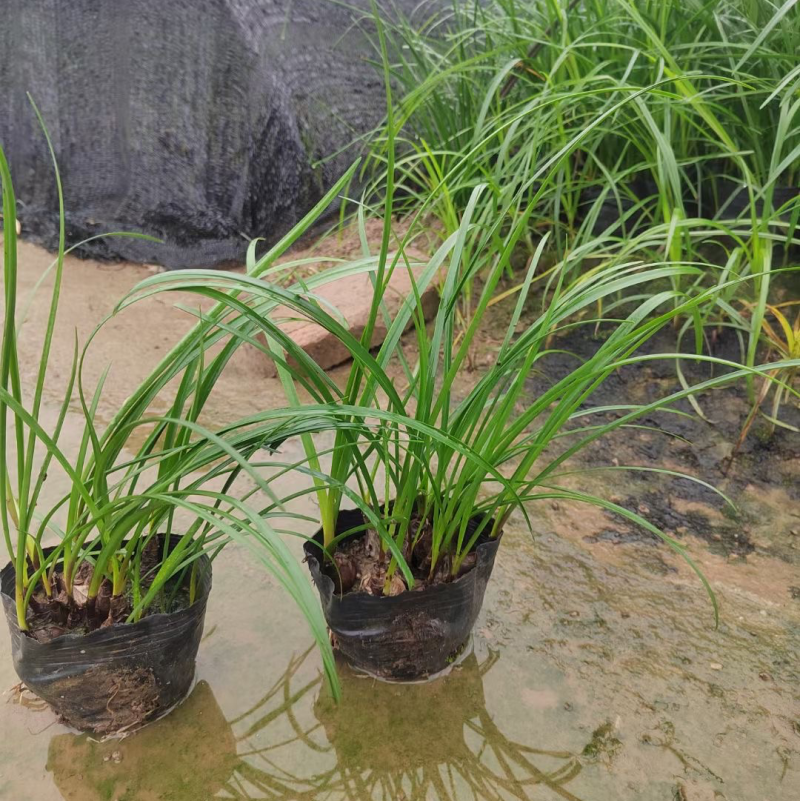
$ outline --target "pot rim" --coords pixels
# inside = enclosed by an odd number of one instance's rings
[[[200,584],[201,592],[191,605],[171,612],[158,612],[147,615],[133,623],[117,623],[85,633],[75,632],[67,632],[42,643],[29,633],[19,629],[16,614],[11,614],[10,609],[16,609],[16,599],[4,589],[5,580],[15,576],[15,564],[10,560],[0,572],[0,596],[4,601],[3,605],[7,622],[18,635],[25,636],[29,647],[44,649],[79,640],[89,643],[106,640],[123,631],[129,631],[144,626],[149,627],[155,622],[167,619],[176,620],[190,613],[194,615],[198,605],[206,606],[212,587],[212,562],[204,553],[198,560],[206,564],[207,569]],[[43,549],[45,553],[51,552],[56,546]]]
[[[412,589],[395,596],[375,596],[363,591],[350,591],[337,594],[333,580],[323,569],[320,557],[322,553],[321,542],[322,530],[321,526],[313,536],[307,539],[303,544],[305,559],[314,580],[325,582],[324,590],[330,593],[332,598],[342,602],[351,597],[358,597],[360,602],[370,604],[396,602],[406,603],[409,596],[420,597],[426,594],[430,595],[439,592],[449,592],[449,589],[471,579],[477,568],[478,563],[450,582],[428,585],[418,589]],[[487,549],[498,549],[504,532],[502,528],[493,539],[487,532],[491,530],[492,519],[481,534],[473,549],[478,560],[485,559]],[[359,509],[341,509],[339,515],[359,512]],[[355,536],[364,536],[365,533]]]

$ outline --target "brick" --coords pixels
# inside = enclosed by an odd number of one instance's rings
[[[361,274],[342,278],[317,289],[314,294],[332,305],[346,321],[350,334],[360,339],[368,319],[372,295],[372,285],[369,275]],[[287,320],[280,325],[304,351],[323,369],[330,369],[349,360],[349,352],[337,337],[322,327],[310,321],[297,319]],[[411,280],[406,268],[398,266],[392,276],[386,291],[384,301],[390,317],[394,318],[401,304],[412,291]],[[422,296],[422,307],[427,321],[435,314],[438,304],[438,292],[435,282],[429,285]],[[382,315],[379,315],[372,337],[371,346],[376,348],[384,341],[387,331]],[[265,363],[265,375],[276,375],[276,368],[266,355],[258,353]],[[295,312],[287,309],[277,309],[273,315],[276,320],[297,316]],[[414,270],[417,277],[423,269],[421,265]]]

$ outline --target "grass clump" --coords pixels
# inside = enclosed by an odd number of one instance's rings
[[[306,578],[286,543],[253,502],[257,492],[271,492],[260,471],[275,442],[239,431],[220,436],[204,426],[200,417],[216,381],[235,349],[219,343],[224,333],[216,325],[221,308],[213,309],[161,361],[104,426],[97,415],[108,369],[92,389],[84,385],[81,367],[91,355],[90,344],[108,320],[101,322],[82,348],[76,340],[68,378],[50,424],[46,423],[48,377],[64,272],[64,205],[60,178],[51,145],[61,213],[59,250],[52,268],[49,311],[33,387],[24,385],[18,347],[22,317],[19,313],[16,200],[5,153],[0,147],[0,182],[2,186],[4,315],[0,370],[0,522],[3,539],[15,572],[16,623],[21,631],[31,633],[32,606],[60,603],[92,629],[101,596],[111,596],[111,608],[125,611],[105,623],[134,623],[150,612],[172,610],[176,594],[185,592],[188,603],[193,603],[202,555],[214,559],[225,544],[235,540],[249,549],[256,561],[273,574],[306,616],[318,646],[335,696],[338,684],[324,619]],[[301,236],[340,189],[348,174],[262,261],[268,265]],[[66,452],[60,443],[69,417],[80,438],[76,452]],[[52,498],[44,484],[60,472],[69,488],[65,494]],[[164,414],[149,411],[156,398],[167,404]]]
[[[599,264],[619,267],[635,259],[694,263],[703,269],[696,275],[671,278],[671,287],[684,294],[699,293],[717,286],[684,322],[693,329],[695,350],[703,351],[705,328],[731,322],[730,302],[742,300],[753,304],[745,330],[742,361],[751,368],[764,337],[762,325],[778,269],[796,269],[797,224],[800,214],[800,11],[796,3],[766,4],[735,0],[645,2],[540,0],[454,3],[420,20],[383,21],[391,76],[398,94],[392,115],[373,136],[365,169],[371,191],[383,197],[387,186],[389,141],[398,143],[400,152],[395,165],[395,212],[414,215],[419,226],[435,230],[445,239],[458,228],[476,185],[486,185],[472,219],[485,222],[506,210],[510,226],[531,205],[530,223],[520,239],[522,253],[508,263],[507,278],[518,288],[520,271],[543,234],[550,231],[547,256],[570,264],[563,281],[568,285]],[[460,303],[463,326],[473,313],[473,286],[466,284]]]
[[[377,594],[391,594],[400,580],[406,590],[415,586],[414,557],[424,547],[428,579],[442,571],[458,576],[482,534],[496,538],[515,509],[527,521],[527,502],[559,499],[591,504],[620,515],[652,532],[687,560],[713,594],[683,546],[636,513],[603,498],[571,488],[563,483],[565,461],[601,436],[622,426],[639,426],[641,417],[668,410],[691,394],[746,375],[767,376],[774,365],[739,368],[649,404],[591,407],[591,397],[600,384],[619,367],[651,359],[636,351],[662,327],[695,311],[717,287],[688,295],[670,284],[699,278],[701,266],[679,261],[601,265],[568,285],[569,259],[547,268],[551,288],[533,319],[523,317],[550,235],[543,236],[528,261],[506,330],[500,333],[493,362],[469,389],[461,389],[455,380],[467,366],[470,350],[535,210],[535,197],[517,214],[518,197],[489,219],[480,215],[488,185],[474,188],[457,227],[427,260],[413,261],[405,251],[413,233],[393,237],[394,185],[390,171],[383,211],[383,235],[376,253],[369,249],[364,205],[357,218],[364,247],[363,258],[327,271],[328,280],[366,274],[374,285],[369,316],[360,338],[353,337],[334,310],[321,301],[310,284],[283,285],[274,274],[266,275],[251,252],[246,275],[198,271],[157,275],[143,281],[121,305],[164,291],[182,290],[216,298],[225,310],[214,323],[230,335],[225,348],[247,343],[275,361],[289,405],[250,416],[227,430],[246,430],[249,436],[275,442],[278,431],[300,436],[306,457],[293,463],[272,462],[282,475],[297,470],[309,479],[263,513],[283,516],[282,503],[313,493],[319,504],[325,555],[333,560],[343,541],[367,528],[377,532],[385,568]],[[537,398],[528,397],[526,379],[552,349],[552,337],[572,328],[603,324],[605,337],[593,355]],[[274,313],[279,307],[327,329],[346,349],[352,361],[343,386],[333,381],[282,329]],[[395,270],[408,272],[413,290],[392,317],[383,301]],[[340,533],[336,523],[345,500],[362,509],[365,525]],[[440,305],[432,323],[425,322],[420,301],[425,289],[437,280],[441,287]],[[459,304],[465,288],[482,278],[469,322],[459,328]],[[621,294],[634,299],[615,315],[597,319],[593,312]],[[372,333],[379,319],[388,329],[383,344],[372,353]],[[736,369],[725,360],[703,355],[708,362]],[[581,140],[578,136],[566,144],[565,154],[572,152]],[[667,285],[654,294],[643,291],[661,281]],[[387,156],[392,167],[395,153],[391,142]]]
[[[515,509],[528,521],[527,502],[559,499],[591,504],[623,516],[661,538],[694,568],[713,599],[710,587],[683,547],[640,515],[608,500],[564,485],[564,461],[605,434],[622,426],[640,426],[642,417],[672,407],[694,393],[740,377],[772,375],[776,364],[742,367],[711,356],[695,357],[732,371],[648,404],[592,407],[591,398],[598,386],[619,367],[653,358],[636,353],[661,327],[696,314],[715,294],[738,284],[739,275],[710,286],[702,286],[703,266],[681,259],[603,261],[575,279],[576,255],[569,253],[546,268],[542,259],[554,234],[546,231],[525,261],[507,328],[499,334],[494,361],[469,389],[457,388],[456,378],[466,367],[475,338],[547,191],[557,192],[564,167],[592,133],[653,88],[624,93],[570,136],[558,139],[556,151],[505,184],[501,173],[464,188],[464,206],[453,218],[453,230],[443,229],[441,245],[426,259],[413,261],[405,252],[415,230],[394,237],[393,219],[408,201],[410,155],[396,156],[395,134],[410,117],[392,99],[393,74],[383,25],[377,20],[387,97],[383,230],[378,252],[371,252],[366,233],[367,204],[360,204],[357,215],[364,257],[326,272],[327,280],[367,274],[374,286],[368,318],[360,338],[352,336],[338,314],[314,293],[317,283],[282,285],[275,271],[266,273],[251,249],[245,276],[201,271],[156,275],[142,282],[121,306],[159,292],[181,290],[214,297],[222,310],[213,323],[228,335],[225,348],[247,343],[275,361],[288,405],[254,415],[229,427],[274,442],[277,430],[300,436],[306,458],[292,463],[273,462],[281,475],[297,470],[307,476],[307,485],[294,487],[284,502],[312,492],[318,500],[325,556],[333,561],[343,540],[368,528],[378,534],[385,571],[376,594],[390,594],[398,578],[408,590],[414,586],[414,553],[423,547],[429,578],[442,569],[457,576],[482,534],[497,537]],[[552,348],[553,337],[568,329],[603,324],[605,337],[593,355],[537,398],[526,394],[526,379]],[[346,349],[353,362],[341,387],[282,331],[274,313],[279,307],[327,329]],[[383,301],[395,270],[408,272],[413,289],[392,317]],[[364,525],[339,534],[336,521],[346,499],[363,511]],[[433,321],[426,324],[420,303],[423,292],[434,282],[440,283],[440,305]],[[549,284],[538,313],[524,317],[533,284],[542,274]],[[420,197],[420,212],[443,198],[440,186]],[[382,345],[372,353],[372,335],[379,319],[388,330]],[[461,304],[472,286],[477,287],[468,317]],[[281,501],[263,512],[266,516],[284,514]],[[692,294],[681,289],[687,283],[698,285]],[[613,306],[615,315],[594,313]],[[682,359],[678,352],[662,358]],[[778,363],[788,369],[794,360]]]

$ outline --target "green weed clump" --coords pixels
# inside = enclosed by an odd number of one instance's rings
[[[764,338],[763,321],[777,271],[796,267],[800,205],[800,6],[792,0],[779,4],[732,0],[533,0],[477,0],[450,4],[421,23],[421,10],[413,20],[382,21],[397,99],[392,115],[371,139],[364,175],[369,179],[367,196],[386,193],[388,142],[396,142],[400,152],[395,165],[395,212],[414,215],[418,225],[448,238],[459,226],[476,185],[486,185],[472,219],[489,221],[501,208],[514,220],[532,205],[529,226],[521,238],[529,257],[543,233],[551,232],[547,255],[568,265],[567,284],[595,268],[657,258],[700,266],[698,276],[671,280],[673,289],[690,294],[718,287],[693,314],[694,343],[701,350],[706,326],[730,325],[742,333],[742,361],[752,367]],[[732,301],[755,303],[745,322],[730,313]],[[466,322],[473,312],[472,287],[466,284],[460,304]],[[525,256],[510,260],[508,279],[514,283]]]

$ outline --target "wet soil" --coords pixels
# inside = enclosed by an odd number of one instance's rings
[[[387,584],[387,575],[391,560],[389,552],[382,548],[378,532],[369,527],[364,533],[347,538],[339,544],[334,554],[333,562],[325,560],[323,570],[333,581],[337,593],[344,594],[362,592],[376,596],[396,596],[409,590],[408,583],[400,571],[394,571]],[[411,591],[418,592],[432,586],[449,583],[473,569],[476,563],[476,556],[474,552],[467,554],[462,561],[457,573],[453,573],[453,554],[448,552],[441,555],[433,566],[431,522],[425,521],[421,526],[419,518],[411,518],[403,555],[415,580]]]
[[[651,432],[619,433],[569,467],[658,463],[694,473],[725,490],[739,509],[733,518],[717,496],[678,478],[618,471],[587,472],[564,479],[583,489],[617,497],[664,519],[710,580],[720,603],[721,626],[715,630],[710,604],[696,578],[676,554],[617,518],[590,507],[547,503],[531,508],[535,538],[516,514],[508,524],[474,637],[474,656],[432,685],[386,685],[343,672],[343,703],[334,709],[321,685],[320,666],[304,621],[280,587],[238,549],[226,549],[215,562],[215,582],[198,662],[199,682],[189,700],[169,716],[122,740],[102,741],[72,732],[26,693],[18,694],[5,631],[0,631],[0,687],[10,688],[0,708],[0,799],[168,801],[220,798],[281,798],[319,801],[465,799],[510,799],[604,801],[795,801],[800,780],[800,587],[798,553],[797,441],[786,432],[765,443],[751,436],[727,474],[724,465],[748,405],[741,389],[700,399],[714,426],[695,421],[688,443]],[[105,417],[193,320],[164,298],[126,311],[106,333],[89,368],[98,374],[113,355],[114,365]],[[68,259],[63,318],[56,344],[60,376],[68,377],[74,327],[85,333],[146,272],[143,267],[100,265]],[[222,378],[207,415],[215,423],[281,403],[280,386],[260,373],[257,362],[240,359]],[[655,363],[615,387],[635,398],[676,384],[670,364]],[[51,257],[24,243],[20,254],[24,279],[31,286]],[[35,356],[37,323],[46,313],[45,297],[32,307],[25,347]],[[62,442],[66,449],[79,446],[80,411],[69,415]],[[302,459],[301,447],[287,441],[282,457]],[[533,393],[551,370],[561,369],[556,362],[530,381]],[[46,425],[58,414],[51,397],[41,415]],[[59,498],[64,490],[55,474],[46,491]],[[664,428],[689,421],[658,415],[656,422]],[[475,359],[491,358],[491,343]],[[314,516],[312,503],[297,511]],[[300,559],[301,542],[289,539]],[[459,379],[465,388],[476,376]]]
[[[94,566],[86,560],[78,565],[72,585],[72,592],[68,593],[63,571],[57,570],[51,575],[51,593],[48,597],[42,585],[32,596],[26,619],[30,630],[30,635],[40,642],[45,643],[65,634],[84,634],[116,624],[123,624],[133,609],[131,588],[118,595],[114,595],[112,582],[107,578],[103,578],[95,599],[89,600],[87,596],[94,573]],[[160,558],[160,546],[157,539],[152,539],[142,552],[140,585],[143,590],[148,589],[155,568]],[[142,612],[142,618],[156,611],[175,611],[188,605],[188,588],[172,593],[169,588],[162,595],[161,603],[157,602]],[[168,596],[171,600],[169,609],[163,608]]]
[[[800,434],[787,429],[775,428],[760,420],[740,439],[752,406],[744,380],[696,394],[698,405],[707,419],[702,419],[686,399],[673,405],[682,415],[659,411],[636,421],[648,429],[620,428],[590,446],[573,460],[573,467],[614,469],[595,474],[602,485],[615,487],[615,491],[603,493],[608,499],[642,516],[679,541],[691,536],[705,541],[709,553],[734,561],[757,553],[775,557],[788,565],[796,563],[800,531]],[[681,390],[673,357],[626,366],[611,375],[584,404],[583,408],[621,404],[647,404]],[[601,340],[577,332],[558,341],[557,347],[567,352],[546,357],[528,383],[528,390],[533,396],[569,372],[576,360],[590,356]],[[613,543],[638,542],[659,546],[659,538],[614,513],[602,512],[607,524],[589,539]],[[690,386],[724,373],[726,368],[712,370],[709,365],[687,358],[680,363]],[[674,354],[677,349],[673,329],[664,329],[639,351],[645,355]],[[656,467],[680,472],[705,481],[724,493],[730,503],[706,486],[687,479],[666,479],[656,473],[617,470],[626,466]],[[732,361],[740,359],[736,337],[722,332],[714,340],[713,356]],[[800,427],[800,405],[788,402],[781,407],[780,418],[791,426]],[[613,420],[619,413],[609,411],[604,420]],[[770,524],[764,527],[766,507]]]

